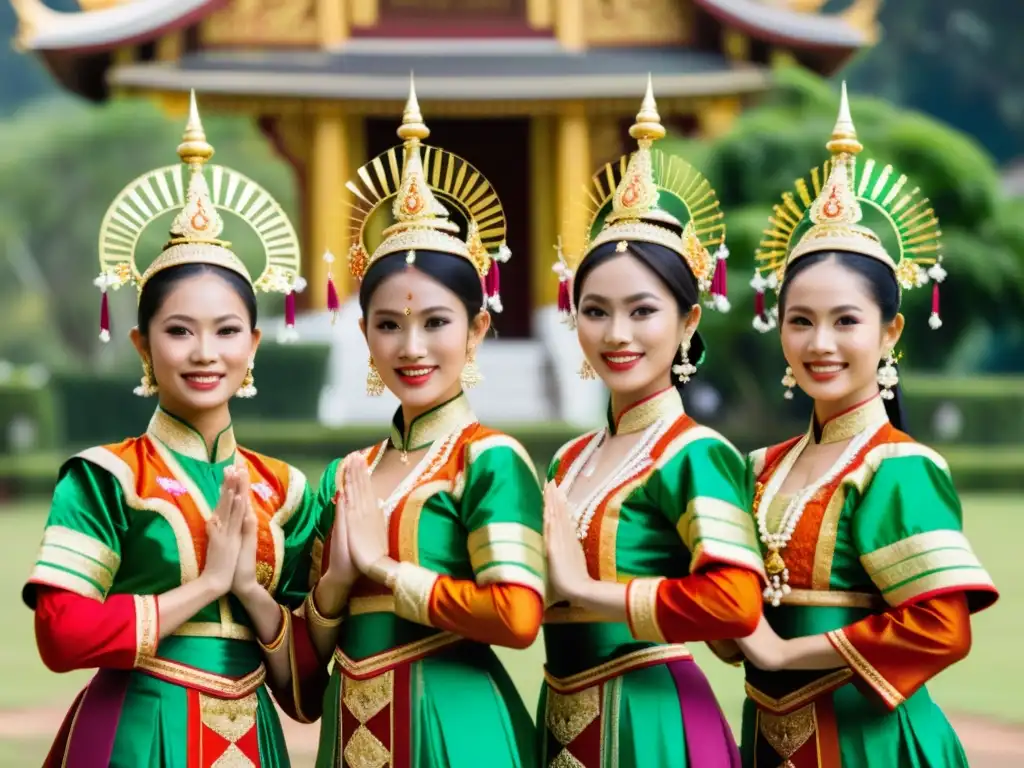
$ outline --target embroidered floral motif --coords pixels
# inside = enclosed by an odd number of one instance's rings
[[[260,481],[251,485],[251,489],[255,493],[265,502],[271,499],[276,495],[272,487],[264,481]]]
[[[181,483],[174,478],[166,477],[157,477],[156,479],[159,486],[166,492],[174,497],[178,497],[187,494],[187,488]]]

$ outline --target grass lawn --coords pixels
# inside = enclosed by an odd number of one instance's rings
[[[1024,636],[1024,555],[1020,544],[1024,538],[1023,495],[965,495],[966,530],[977,552],[1001,590],[1001,599],[996,606],[977,616],[972,623],[974,643],[968,659],[944,673],[929,686],[935,698],[947,710],[994,717],[1004,721],[1024,723],[1024,699],[1020,695],[1024,679],[1018,644]],[[5,640],[0,646],[0,711],[41,706],[65,706],[88,677],[88,672],[55,675],[44,668],[35,649],[31,613],[22,605],[19,590],[34,558],[44,521],[45,505],[37,502],[0,506],[4,556],[0,558],[0,615],[9,617]],[[738,724],[742,692],[742,673],[717,662],[701,644],[692,650],[707,673],[731,722]],[[541,680],[542,648],[540,643],[525,651],[499,651],[531,709],[536,702]],[[16,743],[0,740],[0,765],[24,765],[26,757],[44,754],[46,745],[33,740]]]

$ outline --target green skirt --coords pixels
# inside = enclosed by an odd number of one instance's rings
[[[943,713],[923,687],[892,711],[851,684],[847,684],[786,716],[773,716],[760,711],[749,698],[744,705],[741,751],[744,767],[775,768],[789,759],[796,768],[872,768],[876,766],[898,766],[902,768],[968,768],[968,762],[958,737]],[[788,741],[780,737],[783,732],[789,735]]]
[[[403,664],[367,679],[357,681],[341,672],[336,663],[325,697],[316,768],[339,768],[344,765],[389,764],[394,768],[534,768],[534,725],[507,672],[489,646],[461,642],[427,658]]]

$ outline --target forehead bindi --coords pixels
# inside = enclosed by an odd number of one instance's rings
[[[393,275],[384,280],[374,293],[371,303],[371,311],[382,311],[395,312],[408,315],[428,307],[443,307],[455,309],[461,306],[456,295],[443,285],[417,270],[407,269]]]

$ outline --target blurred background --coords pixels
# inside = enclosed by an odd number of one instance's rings
[[[1024,571],[1016,537],[1024,534],[1024,86],[1024,5],[996,0],[364,0],[45,0],[9,0],[0,6],[0,94],[0,609],[10,626],[0,650],[0,766],[38,765],[70,701],[89,674],[52,675],[40,663],[20,589],[35,555],[57,469],[63,458],[84,447],[142,433],[154,404],[130,394],[141,372],[126,337],[135,311],[133,291],[112,295],[113,341],[98,340],[97,237],[105,209],[124,185],[153,168],[176,163],[189,89],[195,88],[215,159],[257,181],[277,196],[301,234],[308,289],[300,296],[299,345],[263,344],[256,372],[259,397],[233,405],[238,439],[250,448],[290,460],[315,479],[328,460],[379,438],[395,402],[364,396],[366,353],[343,257],[334,268],[344,306],[334,327],[326,312],[324,250],[344,255],[352,241],[345,183],[359,166],[394,144],[411,70],[433,143],[464,157],[490,179],[504,204],[513,259],[502,271],[504,310],[479,360],[487,382],[470,396],[481,418],[518,436],[543,468],[559,445],[601,419],[603,391],[575,377],[581,358],[574,337],[555,321],[554,243],[559,235],[567,251],[581,249],[587,222],[585,190],[595,169],[632,148],[627,133],[651,72],[662,119],[671,132],[661,147],[681,154],[708,176],[720,195],[728,228],[731,313],[705,315],[708,360],[688,392],[690,412],[747,451],[803,430],[810,405],[782,400],[783,361],[776,336],[751,329],[753,253],[780,194],[829,157],[824,147],[836,116],[840,80],[846,80],[864,153],[907,174],[931,198],[944,232],[943,328],[928,328],[929,291],[908,293],[901,371],[911,432],[946,455],[963,498],[968,535],[1002,592],[1001,602],[975,619],[973,654],[934,681],[933,694],[952,717],[975,767],[1024,765],[1024,666],[1014,649],[1024,629]],[[742,675],[696,650],[731,720],[738,724]],[[543,651],[540,647],[503,655],[531,708],[539,689]],[[244,223],[227,218],[225,234],[254,271],[260,270],[258,241]],[[316,727],[288,727],[295,765],[312,765]],[[140,267],[159,252],[172,213],[143,234]],[[272,334],[281,327],[281,304],[261,304],[262,326]]]

